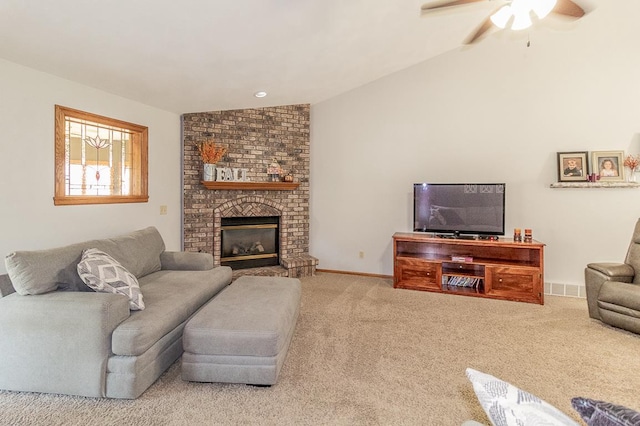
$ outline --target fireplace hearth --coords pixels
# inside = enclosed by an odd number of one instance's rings
[[[233,270],[259,267],[274,266],[279,264],[279,217],[273,216],[271,217],[238,217],[222,218],[221,235],[221,265],[230,266]]]

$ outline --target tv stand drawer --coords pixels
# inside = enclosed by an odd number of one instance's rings
[[[440,268],[438,263],[417,259],[397,259],[395,265],[395,270],[394,277],[398,277],[394,281],[394,287],[411,288],[439,289],[440,276],[439,273]]]

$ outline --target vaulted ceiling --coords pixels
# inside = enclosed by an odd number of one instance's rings
[[[50,1],[0,0],[0,57],[36,69],[166,110],[178,113],[304,103],[316,103],[461,46],[464,39],[501,0],[492,0],[423,16],[419,7],[430,0],[143,0],[62,0]],[[269,96],[259,99],[252,95],[259,90],[267,91]]]

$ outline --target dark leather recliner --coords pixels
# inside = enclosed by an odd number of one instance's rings
[[[624,263],[589,263],[585,270],[585,282],[589,316],[612,326],[640,334],[640,219],[636,224]]]

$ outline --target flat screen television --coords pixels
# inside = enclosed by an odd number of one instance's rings
[[[445,235],[460,236],[493,236],[504,235],[505,227],[505,183],[415,183],[413,188],[414,194],[414,232],[426,232]]]

